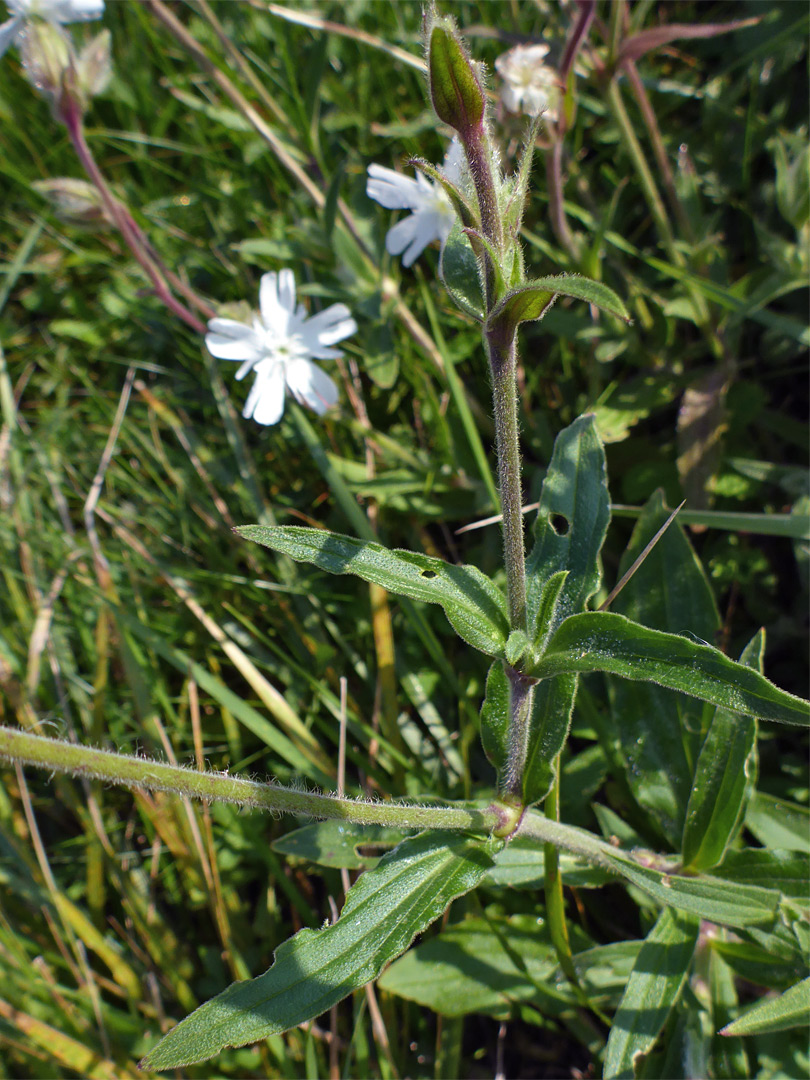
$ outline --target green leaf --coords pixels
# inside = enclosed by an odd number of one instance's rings
[[[565,675],[542,681],[533,688],[527,751],[523,779],[523,800],[527,806],[539,801],[547,795],[554,781],[554,762],[565,744],[569,730],[578,687],[578,677],[574,675]]]
[[[793,851],[810,853],[810,811],[806,806],[775,797],[762,792],[756,792],[748,806],[745,821],[746,826],[761,844],[770,848],[783,848]]]
[[[491,665],[487,676],[484,701],[480,713],[480,731],[483,747],[487,758],[500,776],[507,763],[510,710],[510,687],[503,663],[497,661]]]
[[[805,902],[810,894],[810,854],[759,848],[747,848],[727,853],[721,865],[714,869],[714,875],[738,883],[763,886],[772,889],[778,889],[783,896]]]
[[[511,337],[518,325],[524,322],[542,319],[559,295],[585,301],[626,321],[631,321],[625,305],[614,291],[602,283],[577,275],[559,275],[533,280],[508,293],[494,308],[487,321],[487,331]]]
[[[524,804],[530,805],[545,797],[553,781],[553,763],[563,746],[567,736],[578,684],[577,676],[566,676],[543,681],[533,688],[522,793]],[[498,784],[502,781],[508,758],[509,716],[510,689],[509,682],[502,663],[496,661],[488,673],[485,698],[481,711],[480,733],[484,749],[488,759],[498,772]]]
[[[337,820],[327,820],[308,825],[286,834],[270,844],[275,852],[326,867],[367,870],[377,865],[381,856],[404,839],[403,831],[385,826],[363,825]]]
[[[457,633],[469,644],[487,654],[498,657],[503,655],[509,631],[505,597],[492,581],[474,566],[457,566],[438,559],[403,550],[389,550],[380,544],[322,530],[295,526],[270,527],[251,525],[236,528],[238,535],[288,555],[296,561],[308,562],[330,573],[337,574],[348,573],[379,585],[391,592],[411,599],[441,605]]]
[[[553,636],[541,661],[526,674],[543,679],[565,673],[603,671],[632,680],[651,681],[746,715],[805,727],[810,725],[810,707],[806,701],[779,689],[758,673],[731,660],[715,648],[678,635],[652,630],[617,614],[605,612],[594,612],[571,616],[565,621]]]
[[[320,1015],[347,995],[373,979],[445,910],[450,901],[474,888],[491,865],[496,843],[456,834],[450,836],[429,832],[408,840],[383,857],[377,867],[363,874],[350,890],[338,921],[317,931],[304,929],[277,949],[273,966],[258,978],[232,984],[228,989],[196,1010],[169,1033],[142,1061],[141,1068],[163,1071],[207,1060],[227,1047],[241,1046],[274,1035]]]
[[[462,227],[461,223],[458,219],[454,224],[441,250],[439,273],[441,280],[454,302],[464,311],[480,321],[483,319],[485,303],[482,289],[478,259],[473,249],[469,238]]]
[[[681,851],[685,867],[697,871],[707,869],[720,863],[730,842],[738,831],[756,781],[756,749],[757,727],[756,720],[718,709],[715,713],[700,752],[686,814]],[[743,652],[740,663],[762,673],[764,650],[764,631],[760,630]]]
[[[695,877],[683,875],[656,866],[656,856],[651,856],[649,865],[645,865],[625,852],[605,846],[604,853],[607,859],[621,875],[659,903],[686,911],[709,921],[734,927],[773,927],[779,911],[781,896],[776,890],[740,884],[705,874]]]
[[[562,620],[557,618],[557,611],[566,581],[570,574],[570,570],[560,570],[549,577],[545,582],[535,618],[534,639],[535,652],[540,656],[552,631]]]
[[[529,647],[530,642],[527,634],[522,630],[515,630],[510,633],[507,643],[505,653],[505,658],[507,663],[514,667],[523,658]]]
[[[579,418],[557,436],[551,461],[543,484],[539,506],[533,529],[535,541],[526,563],[528,624],[543,641],[546,630],[551,633],[567,616],[583,611],[588,600],[598,590],[600,579],[599,555],[610,518],[609,501],[604,450],[591,414]],[[552,619],[548,629],[539,625],[545,589],[553,576],[565,570],[569,574],[555,600]]]
[[[749,1010],[738,1019],[721,1030],[721,1034],[729,1036],[757,1034],[782,1031],[798,1027],[806,1028],[810,1020],[810,977],[786,990],[780,997],[764,1001]]]
[[[682,991],[688,975],[698,938],[699,922],[696,918],[666,909],[661,915],[642,946],[620,1005],[615,1015],[605,1051],[604,1080],[634,1080],[636,1059],[650,1051]]]
[[[466,228],[480,228],[480,223],[478,219],[477,209],[470,205],[460,188],[449,179],[442,170],[421,158],[415,157],[408,160],[407,164],[417,169],[441,186],[453,205],[462,224]]]
[[[538,982],[547,983],[557,966],[557,958],[546,929],[536,918],[518,916],[508,919],[470,918],[452,926],[393,963],[378,982],[380,988],[428,1007],[445,1016],[458,1016],[470,1013],[508,1014],[511,1004],[534,999]]]
[[[772,989],[783,990],[790,986],[804,973],[793,959],[781,957],[772,951],[748,941],[728,940],[722,937],[716,936],[709,939],[709,944],[713,952],[717,953],[736,975],[751,983]]]
[[[513,237],[517,238],[519,234],[529,189],[529,184],[536,141],[544,122],[541,113],[531,120],[516,171],[512,179],[512,188],[504,212],[504,227]]]
[[[611,728],[603,735],[615,745],[624,763],[626,780],[638,804],[649,814],[675,851],[681,847],[685,815],[703,735],[710,711],[692,699],[650,683],[610,679]],[[615,599],[612,610],[654,629],[677,633],[685,629],[710,642],[714,640],[720,621],[710,584],[677,518],[672,522]],[[670,517],[661,492],[655,492],[644,507],[616,573],[619,580],[627,572]]]
[[[485,877],[484,884],[538,890],[543,888],[545,877],[545,860],[544,847],[533,840],[518,835],[495,856],[495,864]],[[577,888],[596,888],[616,880],[604,869],[563,851],[559,852],[559,867],[566,886]]]

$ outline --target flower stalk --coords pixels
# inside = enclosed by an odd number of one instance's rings
[[[70,94],[63,96],[59,113],[59,117],[65,125],[75,151],[86,173],[98,190],[108,216],[115,224],[134,257],[148,277],[156,294],[168,309],[197,333],[204,334],[206,327],[195,314],[175,297],[157,266],[146,250],[141,233],[131,215],[112,193],[85,140],[81,104]]]

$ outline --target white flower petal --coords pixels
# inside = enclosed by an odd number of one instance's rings
[[[259,302],[262,323],[264,327],[279,334],[285,333],[288,321],[288,313],[285,313],[279,301],[278,288],[278,276],[276,272],[268,272],[262,276],[260,283]]]
[[[205,344],[211,354],[218,359],[256,363],[263,357],[263,345],[260,337],[253,328],[234,320],[218,318],[209,321],[209,332],[205,338]]]
[[[417,239],[418,227],[417,214],[410,214],[409,216],[401,220],[389,230],[386,236],[386,249],[390,255],[399,255]],[[422,242],[422,250],[430,241],[429,237]]]
[[[456,185],[460,184],[462,177],[463,171],[466,165],[466,157],[462,146],[458,138],[454,136],[446,153],[441,171],[443,172],[446,178]]]
[[[248,396],[242,415],[247,419],[253,419],[260,424],[267,426],[276,424],[283,414],[285,391],[284,387],[285,377],[284,364],[272,361],[263,361],[256,369],[256,378]]]
[[[371,164],[368,168],[367,195],[388,209],[413,209],[420,204],[422,200],[417,181],[400,173],[376,164]]]
[[[18,36],[23,26],[23,18],[16,16],[0,25],[0,56],[2,56],[14,42]]]
[[[341,303],[337,303],[309,318],[302,327],[302,332],[308,345],[311,337],[317,345],[333,345],[349,336],[357,331],[357,325],[346,305]]]
[[[338,388],[332,378],[316,365],[304,358],[297,358],[288,362],[286,366],[286,384],[298,401],[306,405],[318,414],[323,415],[327,409],[338,402]]]
[[[278,280],[278,290],[279,302],[284,310],[291,315],[296,311],[296,294],[294,276],[291,270],[285,269],[280,272]]]
[[[85,21],[100,18],[104,10],[104,0],[7,0],[7,5],[13,14],[26,17],[39,17],[51,22],[62,24],[77,21]]]
[[[57,11],[53,17],[55,21],[62,23],[77,21],[86,21],[98,19],[104,14],[104,0],[57,0]]]

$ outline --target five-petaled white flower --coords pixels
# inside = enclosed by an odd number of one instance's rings
[[[514,113],[521,112],[533,116],[543,113],[551,120],[557,119],[560,96],[558,76],[555,70],[542,62],[549,51],[548,45],[524,45],[515,47],[497,58],[494,66],[505,82],[500,95],[507,110]]]
[[[255,316],[251,326],[228,318],[215,318],[209,321],[205,343],[210,353],[218,359],[242,362],[235,376],[238,381],[254,370],[256,377],[243,410],[243,416],[264,425],[273,425],[279,421],[284,411],[285,387],[301,402],[321,415],[338,400],[338,389],[333,380],[311,360],[336,359],[344,354],[332,346],[355,332],[358,327],[345,304],[338,303],[308,318],[303,304],[296,305],[295,282],[291,270],[283,270],[278,274],[271,272],[263,275],[260,284],[260,316]]]
[[[104,0],[5,0],[12,18],[0,25],[0,57],[23,32],[26,20],[35,17],[39,17],[51,23],[64,24],[76,21],[87,21],[100,18],[104,10]]]
[[[440,185],[429,180],[421,172],[413,179],[383,166],[373,164],[368,167],[367,195],[388,209],[410,209],[412,213],[392,227],[386,235],[386,250],[393,255],[402,254],[402,264],[408,268],[427,246],[435,240],[445,244],[455,220],[455,212],[449,198]],[[463,149],[455,138],[447,151],[441,172],[454,184],[460,185],[464,160]]]

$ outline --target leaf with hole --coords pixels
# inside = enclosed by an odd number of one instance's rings
[[[469,644],[490,656],[501,657],[504,653],[509,630],[505,596],[493,582],[474,566],[457,566],[438,559],[403,550],[389,550],[380,544],[322,530],[295,526],[270,527],[251,525],[237,528],[236,532],[243,537],[288,555],[296,561],[308,562],[332,574],[352,574],[410,599],[441,605],[457,633]]]
[[[533,633],[536,646],[545,644],[546,639],[567,616],[583,611],[588,601],[598,588],[601,578],[599,556],[610,518],[609,499],[604,451],[592,414],[581,417],[559,434],[543,485],[537,515],[533,526],[534,544],[526,562],[527,588],[527,622]],[[562,573],[568,574],[559,587],[550,585],[551,579]]]

